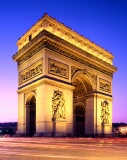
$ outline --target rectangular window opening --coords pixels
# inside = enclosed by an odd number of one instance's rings
[[[29,41],[31,41],[32,37],[32,35],[29,35]]]

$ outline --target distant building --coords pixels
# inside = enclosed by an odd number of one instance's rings
[[[0,123],[0,136],[5,136],[3,135],[8,136],[15,135],[17,130],[17,122],[10,122],[8,123]]]
[[[112,81],[114,72],[116,72],[117,68],[113,66],[113,60],[114,58],[112,54],[89,40],[53,18],[45,14],[42,18],[25,33],[17,42],[18,50],[13,56],[13,60],[17,62],[18,68],[18,110],[18,134],[32,136],[75,136],[81,136],[105,134],[112,134]]]
[[[117,136],[127,136],[127,124],[125,123],[113,123],[113,134]]]

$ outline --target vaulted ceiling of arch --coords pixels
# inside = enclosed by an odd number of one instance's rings
[[[83,114],[84,116],[85,110],[85,106],[81,105],[77,105],[76,107],[75,105],[74,112],[74,113],[79,114]]]
[[[93,90],[91,85],[89,81],[88,82],[88,78],[87,80],[84,76],[79,76],[81,77],[76,77],[73,82],[74,83],[72,83],[75,88],[74,91],[74,97],[78,97],[77,96],[79,97],[85,94],[91,93]]]
[[[76,78],[73,83],[73,84],[75,88],[73,92],[74,93],[74,97],[78,97],[83,95],[86,94],[86,88],[81,81],[77,78]]]

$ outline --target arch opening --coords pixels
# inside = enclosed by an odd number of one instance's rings
[[[26,135],[29,136],[33,136],[36,132],[36,99],[34,95],[27,101],[26,106]]]
[[[73,79],[72,83],[75,88],[73,91],[73,122],[74,126],[73,127],[74,131],[74,135],[78,137],[80,136],[81,137],[85,136],[85,131],[86,125],[85,127],[86,117],[86,98],[88,95],[89,94],[93,92],[93,90],[92,86],[90,82],[85,75],[81,74],[77,76]]]
[[[75,136],[80,137],[80,136],[84,136],[85,134],[85,105],[83,104],[79,105],[81,104],[77,104],[74,109],[74,132]]]

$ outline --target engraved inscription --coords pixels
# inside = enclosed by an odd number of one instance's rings
[[[69,69],[68,65],[66,65],[60,62],[50,59],[49,60],[49,73],[52,74],[56,75],[60,77],[62,77],[68,79],[69,75],[68,77],[69,72],[68,74],[69,70]]]
[[[30,67],[19,73],[19,84],[21,84],[41,74],[42,74],[42,60],[39,61],[35,63],[35,64],[30,66]]]
[[[105,80],[100,78],[99,81],[99,90],[100,90],[111,93],[111,82]]]

